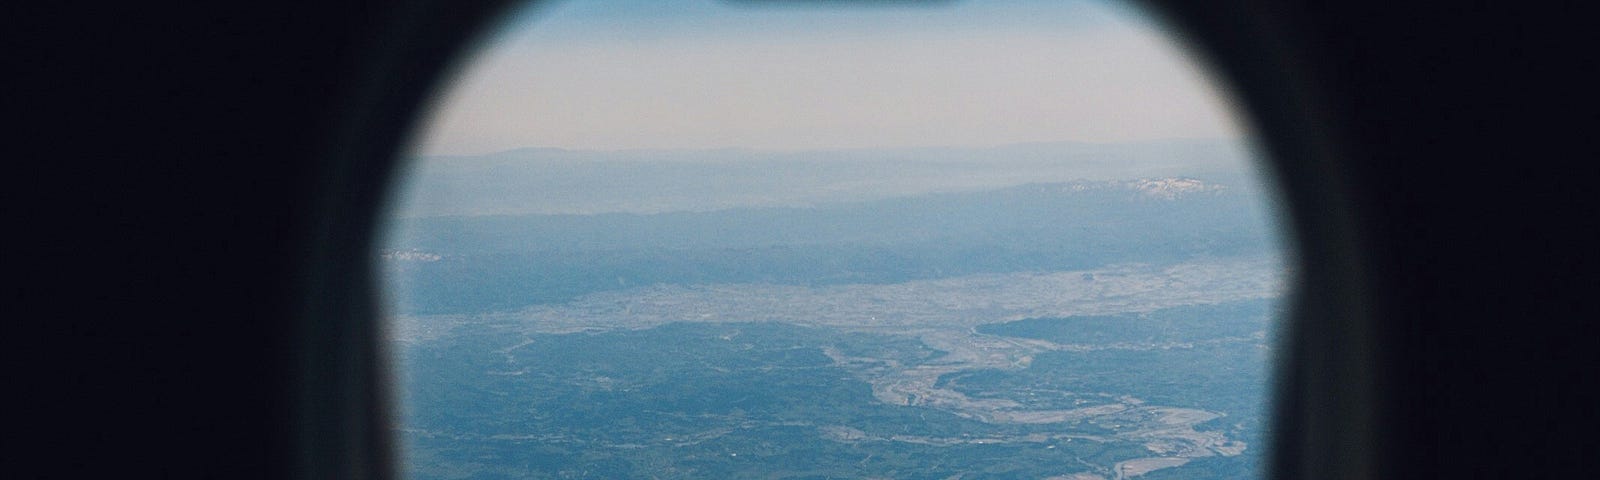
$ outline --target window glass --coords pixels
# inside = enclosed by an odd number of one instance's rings
[[[1269,441],[1267,410],[1275,322],[1291,281],[1287,248],[1247,133],[1220,91],[1157,23],[1130,6],[1106,2],[980,1],[874,5],[578,0],[532,6],[508,19],[440,95],[408,155],[411,169],[396,190],[380,251],[403,473],[407,478],[1258,478]]]

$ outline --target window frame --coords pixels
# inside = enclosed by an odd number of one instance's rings
[[[1227,0],[1197,5],[1174,0],[1137,2],[1170,25],[1240,102],[1239,111],[1255,126],[1268,160],[1266,172],[1278,184],[1287,207],[1288,237],[1297,252],[1298,287],[1291,297],[1284,356],[1276,364],[1270,478],[1363,478],[1378,473],[1385,441],[1379,430],[1377,360],[1384,354],[1375,336],[1361,232],[1349,202],[1348,174],[1339,160],[1351,154],[1333,126],[1325,98],[1291,42],[1262,40],[1286,38],[1284,17],[1245,0]],[[424,107],[495,21],[523,2],[499,0],[409,0],[382,14],[358,51],[369,54],[353,62],[350,78],[354,79],[318,157],[325,167],[314,190],[313,227],[302,241],[310,247],[302,262],[301,313],[294,328],[297,348],[293,413],[296,477],[394,478],[395,473],[386,359],[378,316],[376,268],[368,253],[377,240],[377,226],[405,141],[417,127]]]

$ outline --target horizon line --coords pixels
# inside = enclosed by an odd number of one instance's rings
[[[786,148],[736,146],[695,147],[633,148],[602,149],[598,148],[580,148],[549,146],[526,146],[476,153],[423,153],[413,152],[405,155],[412,158],[481,157],[532,151],[595,153],[681,153],[704,152],[745,152],[769,154],[782,154],[836,152],[862,152],[896,150],[979,150],[1026,146],[1067,146],[1121,146],[1187,142],[1215,142],[1238,143],[1247,147],[1253,138],[1248,134],[1234,137],[1171,137],[1154,139],[1119,141],[1092,141],[1070,140],[1033,141],[978,145],[877,146],[857,147]]]

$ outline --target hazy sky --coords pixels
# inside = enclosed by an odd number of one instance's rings
[[[423,154],[474,154],[531,146],[605,150],[740,147],[783,150],[923,146],[980,146],[1043,141],[1116,142],[1176,138],[1237,138],[1240,134],[1223,97],[1161,29],[1129,8],[1104,2],[1052,1],[965,1],[937,7],[756,7],[705,0],[569,0],[525,11],[489,40],[436,102],[434,115],[416,147]]]

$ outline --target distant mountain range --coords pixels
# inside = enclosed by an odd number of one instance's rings
[[[754,207],[798,207],[912,196],[932,193],[983,191],[1028,184],[1156,178],[1192,177],[1233,185],[1253,185],[1251,153],[1241,142],[1228,140],[1175,140],[1124,144],[1036,143],[990,147],[862,149],[783,152],[740,149],[585,151],[544,148],[530,148],[476,156],[440,156],[415,159],[409,179],[397,190],[395,214],[402,217],[493,215],[699,212]],[[1147,187],[1168,191],[1180,184]]]

